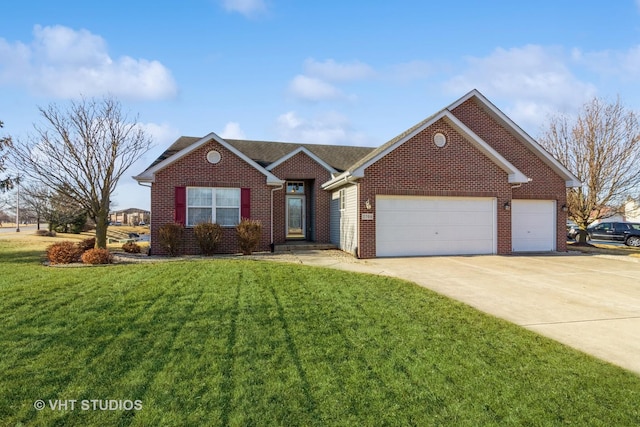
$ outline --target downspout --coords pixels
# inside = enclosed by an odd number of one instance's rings
[[[284,184],[280,184],[278,187],[274,188],[271,191],[270,210],[270,251],[273,253],[275,250],[274,235],[274,217],[273,213],[274,207],[274,192],[280,190],[284,189]]]
[[[152,184],[150,182],[149,185],[144,185],[143,182],[138,181],[138,185],[149,188],[152,188]],[[149,240],[149,246],[147,251],[147,255],[150,256],[151,256],[151,238]],[[148,223],[150,236],[151,237],[151,218],[149,218],[149,225]]]

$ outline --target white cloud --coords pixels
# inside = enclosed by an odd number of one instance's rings
[[[357,61],[349,63],[339,63],[332,59],[329,59],[323,62],[319,62],[311,58],[305,61],[304,66],[306,74],[323,80],[335,82],[359,80],[371,77],[375,75],[375,71],[367,64]]]
[[[583,104],[585,100],[595,95],[596,89],[594,85],[580,80],[570,69],[571,57],[559,48],[529,45],[519,48],[506,49],[498,48],[487,57],[467,59],[468,68],[462,73],[449,80],[444,87],[449,91],[460,95],[474,88],[478,89],[490,98],[518,99],[517,103],[506,112],[519,124],[538,127],[547,119],[548,115],[560,111],[572,110]]]
[[[348,118],[338,113],[332,112],[326,113],[313,119],[306,119],[298,116],[293,110],[279,116],[277,120],[277,131],[281,140],[303,143],[338,145],[368,145],[367,137],[363,133],[353,130]]]
[[[179,131],[167,124],[147,123],[139,123],[139,125],[148,135],[152,137],[154,146],[159,146],[163,148],[163,149],[171,143],[175,141],[180,135]]]
[[[238,139],[242,140],[247,138],[245,134],[240,127],[239,123],[235,122],[230,122],[225,125],[224,130],[219,134],[221,138],[230,139]]]
[[[640,44],[630,48],[626,51],[615,51],[611,50],[587,52],[583,52],[575,48],[572,53],[572,58],[576,63],[600,74],[605,75],[613,76],[624,81],[635,81],[640,80]]]
[[[331,58],[321,63],[311,58],[304,61],[304,67],[305,73],[295,76],[289,85],[288,89],[290,94],[299,99],[309,101],[344,100],[354,100],[358,98],[354,95],[347,95],[340,89],[333,84],[336,83],[361,80],[372,77],[376,75],[375,71],[368,65],[358,61],[347,63],[339,63]]]
[[[34,26],[34,40],[29,44],[18,42],[12,44],[0,38],[0,84],[22,85],[37,94],[62,98],[74,98],[80,95],[91,96],[109,93],[119,97],[130,99],[159,99],[173,97],[177,92],[176,84],[169,70],[157,60],[136,59],[126,56],[114,59],[109,56],[106,42],[101,37],[86,30],[75,30],[62,26],[43,27]]]
[[[295,97],[304,100],[316,101],[325,100],[332,100],[341,99],[346,97],[341,91],[331,84],[320,79],[303,75],[296,75],[289,85],[289,92]]]
[[[222,0],[222,4],[225,10],[232,12],[236,12],[250,18],[262,13],[266,12],[267,7],[264,0]]]

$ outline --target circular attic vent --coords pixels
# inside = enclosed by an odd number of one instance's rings
[[[206,157],[208,162],[212,164],[216,164],[220,162],[221,158],[221,156],[219,152],[214,150],[212,150],[208,152]]]
[[[434,134],[433,139],[434,143],[437,147],[441,148],[445,146],[447,142],[446,137],[443,133],[437,132],[439,133]]]

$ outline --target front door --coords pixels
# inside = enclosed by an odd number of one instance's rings
[[[299,196],[287,195],[286,214],[287,223],[286,238],[288,239],[305,239],[305,201],[304,196]]]

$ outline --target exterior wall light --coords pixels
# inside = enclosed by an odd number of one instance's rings
[[[504,206],[503,206],[505,210],[509,211],[511,208],[510,204],[507,200],[507,202],[505,202]]]
[[[561,209],[563,212],[567,212],[568,210],[568,208],[565,203],[564,205],[562,205]]]

